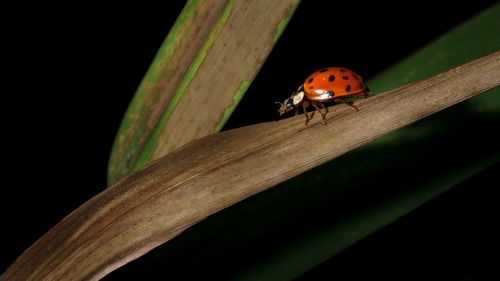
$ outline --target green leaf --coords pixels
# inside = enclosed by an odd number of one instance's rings
[[[219,131],[227,120],[264,62],[297,7],[299,0],[272,1],[207,1],[189,0],[164,42],[137,91],[123,120],[114,144],[108,170],[108,185],[112,184],[133,171],[191,141]]]

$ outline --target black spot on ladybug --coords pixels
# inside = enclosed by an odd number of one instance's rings
[[[345,86],[345,89],[348,93],[351,89],[351,86],[350,85],[346,85],[348,86]]]
[[[307,83],[312,83],[314,79],[315,78],[310,78]]]
[[[309,89],[313,89],[314,87],[313,86],[309,86]]]
[[[334,91],[330,90],[328,91],[327,92],[327,93],[329,97],[333,97],[335,95]]]
[[[340,69],[340,72],[346,72],[346,69]]]
[[[335,76],[334,75],[330,75],[328,79],[331,83],[332,82],[335,80]]]
[[[349,77],[347,76],[343,76],[342,79],[345,80],[349,80]]]
[[[360,79],[357,75],[353,75],[353,76],[356,80],[360,80]]]
[[[318,71],[322,73],[328,71],[328,68],[323,68],[325,69],[321,69]]]

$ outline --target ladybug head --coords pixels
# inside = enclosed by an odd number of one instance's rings
[[[279,105],[281,106],[278,110],[279,114],[282,115],[294,109],[299,105],[303,103],[305,96],[304,90],[303,89],[303,85],[299,86],[298,90],[292,93],[293,94],[282,103],[278,102],[274,102]]]
[[[291,97],[289,98],[288,98],[282,103],[278,102],[274,102],[279,105],[280,105],[280,108],[278,110],[279,114],[282,115],[294,109],[295,107],[294,103],[293,102],[293,98]]]

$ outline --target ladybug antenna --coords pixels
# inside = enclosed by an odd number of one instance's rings
[[[282,115],[286,112],[286,108],[285,103],[277,102],[274,103],[277,104],[281,107],[278,110],[279,114]]]

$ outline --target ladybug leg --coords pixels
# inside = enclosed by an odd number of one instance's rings
[[[350,102],[344,102],[345,104],[353,108],[356,112],[360,110],[356,107],[352,101],[348,101]]]
[[[323,104],[322,103],[318,103],[319,107],[323,108],[325,111],[325,113],[321,114],[321,118],[322,117],[325,124],[326,124],[326,115],[328,112],[328,107],[327,107]]]
[[[309,103],[306,99],[304,102],[303,100],[302,106],[304,113],[304,114],[306,117],[305,125],[307,126],[311,118],[309,116],[307,112],[307,108],[308,108],[310,104]]]
[[[323,122],[323,124],[327,125],[326,119],[326,115],[328,111],[324,105],[324,104],[316,102],[313,101],[312,104],[315,108],[320,114],[322,118]],[[321,108],[324,109],[325,112],[323,112],[319,109]]]

